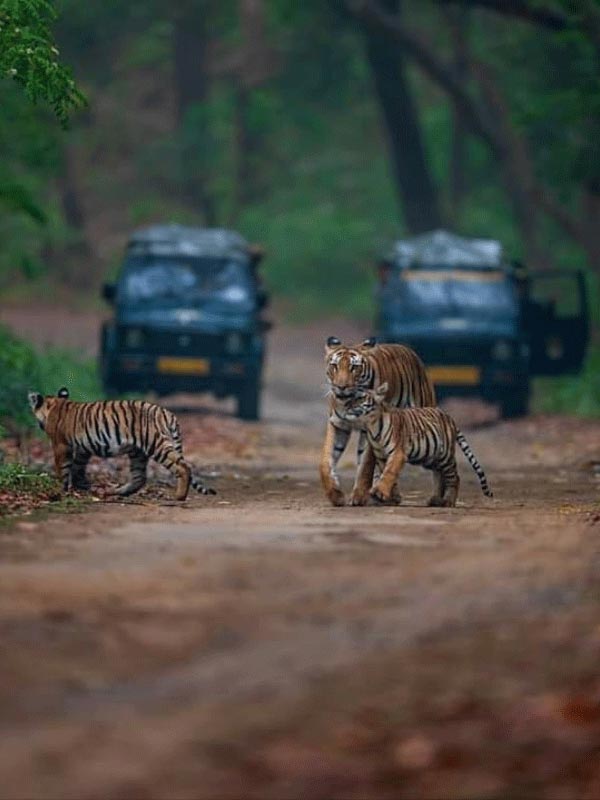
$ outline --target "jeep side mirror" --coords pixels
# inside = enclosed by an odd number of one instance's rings
[[[270,301],[270,295],[266,290],[262,289],[258,289],[256,298],[257,304],[258,309],[261,310],[265,308],[269,305]]]
[[[258,244],[249,244],[248,247],[248,254],[250,261],[251,266],[254,271],[265,256],[265,250],[263,246]]]
[[[392,269],[392,264],[387,260],[383,259],[377,263],[376,267],[377,275],[379,282],[381,286],[385,286],[389,280],[391,275]]]
[[[116,296],[116,285],[112,283],[104,283],[102,289],[102,296],[104,300],[111,304],[114,303]]]

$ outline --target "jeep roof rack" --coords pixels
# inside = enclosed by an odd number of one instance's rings
[[[385,256],[384,261],[391,266],[402,269],[410,269],[423,267],[487,269],[501,269],[506,266],[503,255],[502,246],[498,240],[465,238],[441,229],[414,237],[394,242],[391,248]]]
[[[202,257],[203,256],[216,258],[247,259],[252,247],[237,231],[219,228],[197,228],[175,224],[151,225],[136,231],[129,237],[127,248],[129,253],[135,255],[182,255]]]

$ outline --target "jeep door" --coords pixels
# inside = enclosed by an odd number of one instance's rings
[[[531,374],[536,375],[576,374],[582,366],[590,336],[585,277],[581,271],[552,270],[529,273],[523,311],[524,325],[529,337]]]

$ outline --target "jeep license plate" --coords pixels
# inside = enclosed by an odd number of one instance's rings
[[[210,373],[210,361],[206,359],[190,358],[160,357],[157,362],[157,369],[159,373],[167,374],[190,375],[206,375]]]
[[[476,385],[480,382],[481,376],[481,371],[478,366],[434,366],[426,369],[428,375],[434,384],[447,385]]]

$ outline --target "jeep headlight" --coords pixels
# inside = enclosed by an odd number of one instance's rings
[[[235,285],[230,285],[220,290],[219,293],[220,298],[232,303],[241,303],[247,301],[249,298],[249,291],[243,286],[233,284]]]
[[[142,346],[144,342],[144,333],[142,329],[138,328],[130,328],[125,331],[124,343],[126,347],[134,349],[138,348]]]
[[[513,347],[511,343],[505,340],[497,340],[492,347],[492,356],[495,360],[506,361],[512,357],[513,353]]]
[[[228,354],[234,355],[238,354],[243,350],[244,344],[243,337],[238,333],[234,332],[228,334],[225,339],[225,349]]]

